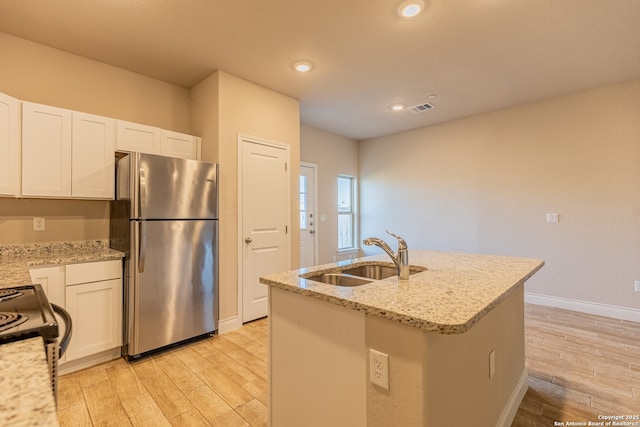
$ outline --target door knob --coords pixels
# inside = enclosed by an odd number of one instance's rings
[[[314,234],[315,232],[315,230],[310,230],[309,232],[310,234]]]
[[[248,244],[252,242],[252,238],[251,237],[247,237],[243,240],[246,241],[244,242]]]

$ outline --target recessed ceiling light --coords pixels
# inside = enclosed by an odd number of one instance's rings
[[[398,12],[401,16],[406,18],[410,18],[414,17],[423,11],[425,7],[425,4],[423,0],[406,0],[398,7]]]
[[[293,64],[294,69],[302,73],[310,71],[312,69],[312,65],[310,62],[306,61],[298,61]]]
[[[395,111],[399,111],[403,110],[406,106],[405,105],[400,103],[395,103],[397,104],[392,104],[388,107],[392,110]]]
[[[428,99],[433,99],[437,98],[437,95],[435,94],[430,94],[429,96],[428,94]]]

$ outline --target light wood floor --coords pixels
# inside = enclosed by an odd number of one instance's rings
[[[61,426],[193,426],[267,426],[267,344],[268,324],[266,319],[247,324],[239,330],[179,347],[129,363],[121,359],[60,377],[58,401],[59,419]]]
[[[267,426],[267,354],[268,322],[264,319],[246,325],[239,330],[148,357],[130,364],[121,359],[61,377],[59,388],[59,418],[62,426]],[[533,305],[525,305],[526,364],[529,371],[529,388],[514,420],[513,427],[537,426],[546,427],[553,426],[555,421],[598,421],[597,415],[640,415],[640,324]]]
[[[598,415],[640,415],[640,324],[536,305],[525,305],[525,342],[526,364],[529,371],[529,388],[511,427],[537,426],[542,427],[554,426],[554,421],[565,422],[572,421],[599,422]]]

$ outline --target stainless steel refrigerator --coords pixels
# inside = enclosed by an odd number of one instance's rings
[[[123,354],[134,357],[152,350],[215,331],[218,320],[218,168],[217,164],[139,153],[117,153],[116,158],[116,199],[110,203],[110,247],[125,252],[125,332]]]

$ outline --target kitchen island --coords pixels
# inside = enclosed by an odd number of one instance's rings
[[[524,363],[524,282],[545,264],[542,260],[484,255],[462,254],[412,250],[409,259],[411,266],[427,267],[426,271],[413,274],[408,281],[399,281],[396,276],[353,287],[336,286],[298,277],[316,272],[335,272],[354,265],[388,263],[388,256],[382,255],[264,276],[259,280],[270,287],[270,425],[287,426],[302,425],[387,426],[391,425],[414,426],[468,425],[481,426],[509,426],[527,389],[527,373]],[[370,349],[388,355],[388,389],[372,384],[369,377],[380,374],[370,367]]]

